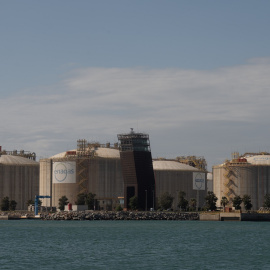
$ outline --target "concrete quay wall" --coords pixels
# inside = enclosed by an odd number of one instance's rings
[[[270,221],[270,214],[266,213],[250,213],[230,212],[221,212],[219,213],[216,212],[212,213],[201,213],[199,214],[201,222],[202,221]]]
[[[270,221],[270,214],[266,213],[241,213],[241,221]]]
[[[0,215],[0,220],[16,220],[21,219],[21,215],[17,215],[11,214],[9,215]]]
[[[200,221],[220,221],[220,214],[218,213],[200,213],[199,216]]]

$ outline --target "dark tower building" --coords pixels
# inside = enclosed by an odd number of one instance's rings
[[[128,208],[130,198],[137,195],[138,201],[138,208],[141,210],[145,210],[150,208],[154,208],[155,200],[155,182],[149,138],[149,134],[135,133],[131,128],[131,132],[127,134],[117,134],[120,145],[120,155],[123,175],[124,185],[124,204],[125,208]]]

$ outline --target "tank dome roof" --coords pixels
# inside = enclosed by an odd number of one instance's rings
[[[176,161],[166,160],[154,160],[153,163],[153,169],[156,170],[170,170],[187,171],[198,171],[198,169],[194,167],[181,163]]]
[[[250,163],[254,165],[270,165],[270,155],[258,155],[254,156],[246,157],[248,163]]]
[[[98,147],[95,151],[97,157],[106,158],[120,158],[120,154],[118,149],[101,147]],[[53,159],[58,158],[62,158],[66,157],[66,153],[68,152],[64,152],[57,154],[49,158]],[[75,149],[73,150],[69,151],[71,152],[77,152],[77,150]]]
[[[1,155],[0,160],[0,164],[15,165],[38,165],[39,163],[37,161],[31,160],[27,158],[19,156],[7,155]]]

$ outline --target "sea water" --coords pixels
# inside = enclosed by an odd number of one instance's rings
[[[213,222],[191,221],[52,221],[30,220],[1,220],[0,225],[0,269],[140,269],[270,269],[270,254],[269,250],[270,238],[270,223],[266,222]]]

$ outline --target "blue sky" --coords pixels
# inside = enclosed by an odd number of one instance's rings
[[[269,35],[270,15],[270,2],[261,0],[252,1],[246,0],[233,1],[205,0],[175,1],[171,0],[117,1],[56,0],[38,1],[20,0],[6,1],[0,2],[0,49],[1,57],[0,66],[1,82],[0,93],[1,145],[6,150],[22,149],[36,152],[39,158],[48,157],[57,153],[76,148],[77,139],[97,140],[103,143],[117,141],[117,133],[126,132],[132,127],[137,131],[149,133],[153,157],[164,157],[171,158],[183,155],[193,155],[204,156],[208,162],[208,169],[230,157],[232,151],[246,152],[269,151],[269,103],[270,39]]]

